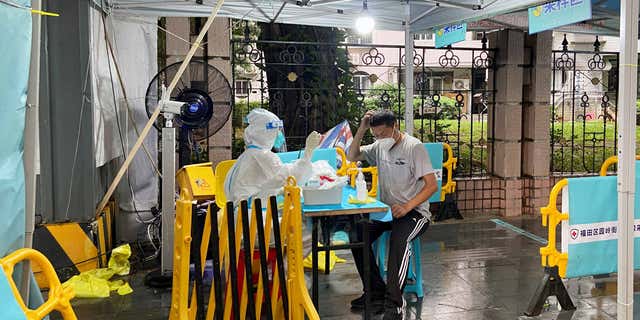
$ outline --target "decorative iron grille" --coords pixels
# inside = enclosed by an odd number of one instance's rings
[[[273,41],[233,40],[231,44],[233,78],[251,79],[249,96],[235,97],[234,124],[234,155],[242,152],[241,121],[250,109],[258,107],[268,108],[284,120],[288,146],[302,147],[307,133],[313,130],[323,132],[343,120],[349,120],[353,130],[367,109],[385,108],[393,110],[400,118],[404,119],[404,73],[406,60],[403,46],[350,43],[320,43]],[[414,136],[425,142],[445,142],[451,145],[459,161],[455,175],[459,177],[486,176],[490,170],[487,119],[494,107],[494,83],[487,83],[493,70],[496,50],[487,48],[486,36],[480,48],[437,48],[416,46],[413,53],[414,75]]]
[[[600,52],[601,44],[597,36],[593,44],[593,51],[572,51],[568,49],[568,42],[565,35],[561,50],[553,51],[551,102],[551,172],[556,174],[597,173],[605,159],[617,153],[617,129],[616,118],[617,114],[618,68],[619,54],[615,52]]]

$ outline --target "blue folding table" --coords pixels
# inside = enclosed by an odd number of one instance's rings
[[[331,245],[328,232],[323,232],[323,237],[324,243],[323,247],[318,247],[318,223],[320,219],[325,220],[329,217],[335,216],[354,215],[362,215],[363,219],[362,223],[368,223],[370,213],[385,213],[390,209],[387,205],[377,200],[371,203],[363,204],[352,204],[348,202],[349,196],[355,197],[356,193],[355,189],[350,186],[345,186],[343,190],[343,197],[340,204],[330,205],[303,205],[302,210],[305,216],[312,219],[312,299],[317,311],[319,306],[318,301],[318,251],[325,251],[325,273],[329,274],[330,254],[330,250],[340,250],[358,248],[370,248],[371,244],[367,232],[363,232],[363,241],[341,245]],[[365,298],[364,319],[370,319],[370,298],[368,296],[370,285],[370,263],[368,254],[364,254],[364,274],[365,281],[364,285]]]

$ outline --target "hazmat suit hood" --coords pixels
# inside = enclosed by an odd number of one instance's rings
[[[250,111],[246,118],[248,125],[244,131],[244,137],[245,145],[250,148],[255,147],[265,150],[269,150],[273,148],[277,138],[283,138],[282,133],[283,123],[276,115],[269,111],[261,108],[257,108]]]
[[[248,124],[244,132],[244,139],[246,148],[234,164],[225,178],[224,191],[227,199],[237,205],[243,200],[262,199],[262,203],[266,206],[269,197],[281,194],[284,185],[288,177],[293,176],[299,184],[304,184],[312,174],[313,170],[311,160],[312,153],[319,145],[320,135],[315,131],[310,134],[306,142],[304,157],[291,163],[284,164],[272,149],[283,151],[286,147],[283,131],[283,122],[274,114],[264,109],[257,108],[250,111],[246,118]]]

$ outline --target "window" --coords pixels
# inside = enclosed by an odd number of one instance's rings
[[[423,74],[420,72],[414,72],[414,95],[418,96],[422,94],[422,90],[423,92],[428,95],[434,92],[442,92],[443,88],[443,74],[440,72],[427,72]],[[405,74],[404,69],[401,69],[399,73],[399,82],[404,85],[405,82]]]
[[[248,96],[250,89],[250,84],[248,80],[239,80],[235,81],[235,95],[240,96]]]
[[[436,92],[442,92],[443,88],[443,79],[440,77],[430,77],[425,79],[421,79],[418,74],[414,79],[415,82],[414,87],[414,95],[421,95],[423,90],[425,95],[429,95]]]
[[[429,32],[425,32],[427,33],[415,33],[413,37],[414,37],[414,40],[433,40],[433,33]]]
[[[370,89],[371,84],[369,79],[369,75],[365,73],[357,73],[359,74],[355,74],[353,79],[354,83],[354,88],[357,90],[366,90]]]
[[[356,64],[357,64],[361,63],[360,58],[360,54],[356,53],[351,53],[349,54],[350,58],[350,62]]]
[[[371,44],[372,42],[372,33],[368,33],[370,34],[359,35],[361,34],[351,35],[347,38],[347,42],[349,43],[358,44]]]
[[[440,77],[433,77],[428,79],[428,86],[429,90],[433,91],[442,92],[443,88],[443,79]]]
[[[585,90],[585,75],[580,71],[576,71],[575,74],[575,88],[574,90],[580,93]]]

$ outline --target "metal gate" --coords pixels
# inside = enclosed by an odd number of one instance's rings
[[[250,40],[246,38],[231,42],[233,75],[234,109],[234,157],[243,150],[242,134],[243,118],[251,108],[262,107],[271,110],[284,120],[287,133],[287,144],[298,148],[302,147],[306,134],[313,130],[323,132],[343,120],[348,120],[354,130],[364,112],[369,109],[385,108],[393,110],[402,118],[404,114],[404,73],[405,67],[404,46],[371,44],[367,38],[350,38],[348,43],[322,43]],[[487,39],[483,36],[475,48],[437,48],[416,45],[414,49],[414,135],[425,142],[445,142],[450,144],[459,160],[455,175],[459,177],[486,176],[490,171],[488,161],[489,151],[487,117],[494,108],[494,83],[489,81],[494,66],[495,50],[487,48]]]
[[[553,51],[551,106],[551,172],[558,174],[597,173],[605,159],[617,153],[617,125],[616,121],[617,111],[618,74],[619,53],[615,52],[600,52],[601,43],[596,35],[592,51],[568,51],[569,43],[565,35],[561,50]]]

